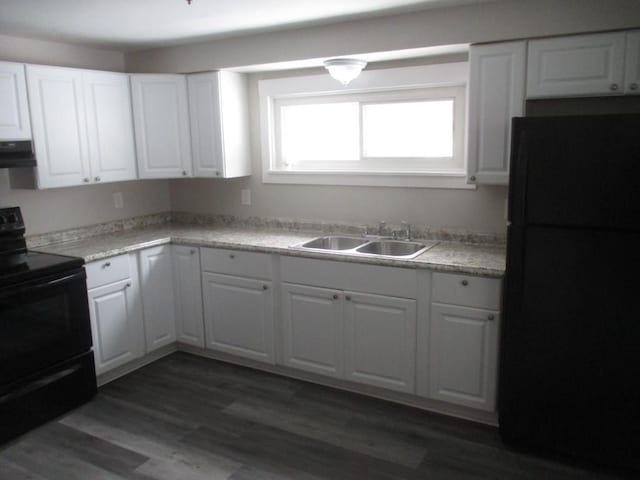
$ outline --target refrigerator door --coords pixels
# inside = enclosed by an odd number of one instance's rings
[[[510,194],[510,221],[517,225],[531,224],[585,228],[619,229],[640,231],[640,115],[605,115],[597,116],[514,118]]]
[[[550,450],[640,468],[640,309],[637,277],[640,273],[640,233],[511,225],[509,229],[508,261],[501,346],[499,401],[500,431],[504,440],[510,443]]]

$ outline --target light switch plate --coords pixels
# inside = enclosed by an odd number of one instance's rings
[[[122,192],[114,192],[113,195],[113,199],[114,205],[116,209],[120,209],[123,208],[123,197]]]
[[[241,204],[244,205],[251,205],[251,193],[250,189],[241,189]]]

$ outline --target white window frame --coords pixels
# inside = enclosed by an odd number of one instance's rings
[[[467,183],[465,142],[466,118],[466,89],[468,74],[468,62],[460,62],[434,65],[365,71],[348,86],[342,86],[327,74],[259,80],[259,91],[262,151],[262,177],[264,183],[296,184],[345,185],[475,189]],[[370,95],[375,102],[385,97],[392,101],[405,98],[408,102],[412,97],[425,98],[426,89],[433,89],[436,98],[443,98],[443,92],[455,92],[456,98],[454,154],[457,164],[455,169],[434,167],[431,171],[412,170],[408,161],[402,170],[391,171],[383,167],[364,172],[329,169],[324,164],[321,168],[290,171],[282,168],[276,164],[278,135],[276,118],[277,106],[302,102],[305,98],[322,96],[329,102],[353,93],[365,98]]]

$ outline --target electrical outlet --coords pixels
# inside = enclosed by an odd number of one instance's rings
[[[114,192],[113,195],[113,199],[114,205],[116,209],[120,209],[123,208],[123,196],[122,192]]]
[[[242,189],[241,192],[241,204],[244,205],[251,205],[251,193],[250,189]]]

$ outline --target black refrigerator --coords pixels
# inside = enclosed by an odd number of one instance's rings
[[[499,407],[500,432],[505,443],[640,470],[640,114],[619,115],[515,118],[513,124],[509,200],[509,220],[504,302],[504,318],[500,344]]]

